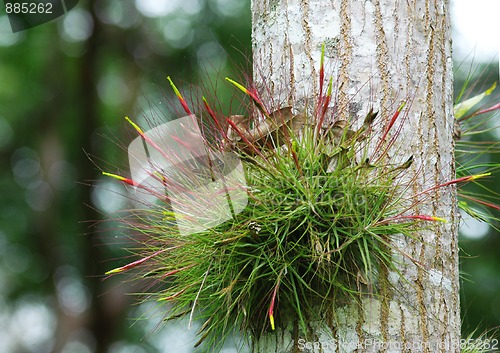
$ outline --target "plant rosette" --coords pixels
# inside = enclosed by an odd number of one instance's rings
[[[407,108],[404,101],[386,121],[374,111],[368,112],[360,128],[355,128],[354,123],[338,119],[332,103],[332,79],[324,87],[323,50],[320,71],[320,94],[312,108],[295,111],[294,107],[277,107],[270,109],[260,98],[258,92],[231,79],[226,80],[248,98],[248,113],[244,115],[226,115],[215,111],[204,96],[200,103],[201,108],[195,115],[173,82],[168,79],[187,117],[178,120],[175,126],[146,131],[127,118],[140,137],[130,157],[132,178],[104,172],[128,185],[137,206],[130,210],[125,225],[139,235],[137,248],[131,251],[140,259],[106,272],[110,275],[129,272],[134,279],[150,279],[156,286],[143,293],[147,299],[170,303],[166,319],[189,317],[189,327],[195,320],[201,322],[198,345],[204,341],[213,349],[219,349],[227,336],[236,332],[253,339],[265,332],[294,325],[307,333],[307,321],[321,319],[322,308],[330,308],[365,295],[382,295],[381,288],[390,284],[379,273],[398,272],[393,253],[400,251],[391,243],[394,236],[415,238],[418,231],[431,227],[433,222],[446,222],[438,215],[414,214],[415,205],[429,202],[437,189],[474,182],[491,174],[489,170],[474,174],[471,166],[459,168],[457,178],[430,188],[410,197],[407,191],[418,170],[409,154],[396,163],[388,154],[398,137]],[[471,209],[463,198],[495,208],[497,204],[460,194],[460,205],[466,211]],[[457,123],[463,122],[470,107],[464,105],[456,107]]]

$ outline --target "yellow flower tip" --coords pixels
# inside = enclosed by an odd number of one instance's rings
[[[140,134],[144,134],[143,130],[135,123],[129,118],[130,117],[125,116],[125,120]]]
[[[273,315],[270,315],[269,317],[271,325],[272,330],[275,330],[275,326],[274,319]]]
[[[233,80],[228,77],[225,77],[226,81],[230,82],[232,84],[246,94],[248,94],[248,91],[244,86]]]
[[[406,103],[406,101],[403,101],[399,107],[397,111],[400,112],[401,112],[404,107],[405,107]]]
[[[104,176],[108,176],[116,179],[122,181],[124,181],[126,178],[123,177],[118,175],[106,172],[102,172],[102,173]]]
[[[106,172],[102,172],[103,175],[106,176],[111,177],[125,183],[133,186],[137,186],[137,185],[133,180],[123,177],[119,175],[114,174]]]
[[[449,222],[446,219],[439,217],[432,216],[431,218],[435,221],[446,223]]]
[[[478,174],[476,175],[472,175],[469,180],[471,181],[474,180],[484,177],[492,175],[491,174],[491,172],[487,172],[487,173]]]
[[[325,49],[325,44],[323,41],[321,48],[320,66],[321,67],[323,67],[324,63]]]
[[[174,92],[181,104],[187,114],[191,115],[192,113],[187,104],[187,103],[171,79],[170,76],[167,76],[167,80],[169,81],[171,86],[174,91]]]
[[[332,77],[330,77],[330,78],[327,91],[327,97],[330,97],[332,94],[332,85],[333,85],[332,81]]]
[[[183,99],[181,94],[180,93],[180,92],[175,85],[171,79],[170,76],[167,76],[167,79],[169,82],[176,95],[179,99]]]
[[[105,275],[110,275],[122,272],[123,270],[123,269],[121,266],[120,268],[116,268],[109,271],[105,272]]]
[[[495,89],[497,85],[497,84],[496,80],[491,87],[486,91],[485,90],[485,95],[490,95]]]

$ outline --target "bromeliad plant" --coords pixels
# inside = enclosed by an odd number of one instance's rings
[[[497,123],[491,121],[492,114],[500,109],[500,102],[489,106],[483,103],[486,99],[495,89],[498,83],[494,82],[492,86],[482,93],[467,99],[463,99],[467,86],[465,84],[459,95],[454,110],[456,122],[456,147],[455,152],[457,163],[456,172],[458,177],[468,176],[472,173],[495,173],[500,169],[500,165],[493,161],[488,161],[484,158],[486,154],[496,154],[500,153],[499,141],[481,141],[481,137],[499,127]],[[459,190],[459,204],[460,209],[477,219],[485,222],[496,229],[500,220],[496,214],[500,209],[499,203],[500,195],[483,183],[475,183],[471,189],[463,188]]]
[[[319,78],[320,92],[317,102],[296,113],[292,107],[269,107],[260,98],[258,92],[230,79],[226,80],[246,95],[250,102],[247,115],[225,115],[214,110],[203,96],[198,122],[203,128],[201,138],[207,153],[203,163],[212,182],[223,179],[226,171],[215,154],[232,153],[241,161],[245,179],[236,184],[222,185],[213,195],[226,195],[229,205],[234,191],[244,192],[248,200],[238,212],[230,206],[231,217],[211,227],[202,227],[187,235],[181,235],[176,222],[199,225],[195,215],[212,206],[211,200],[196,199],[196,188],[204,184],[193,182],[187,187],[169,174],[165,164],[149,161],[144,174],[163,187],[162,191],[134,179],[106,173],[130,186],[132,192],[153,196],[141,201],[142,207],[130,211],[133,219],[127,218],[125,224],[138,234],[139,244],[133,251],[140,259],[109,271],[108,275],[130,272],[134,278],[149,278],[158,286],[145,294],[147,299],[169,303],[167,319],[185,317],[202,322],[197,345],[204,341],[214,349],[220,348],[225,338],[235,331],[255,338],[263,333],[292,325],[307,333],[307,322],[330,310],[320,310],[369,293],[376,296],[385,284],[382,274],[390,270],[397,271],[393,258],[392,237],[414,237],[416,231],[444,219],[431,215],[412,213],[412,205],[428,201],[435,189],[468,182],[487,176],[489,172],[472,175],[468,166],[459,168],[460,177],[409,198],[406,192],[411,179],[409,171],[413,161],[411,154],[396,162],[389,158],[388,151],[398,137],[398,126],[404,122],[405,102],[401,104],[387,121],[371,110],[360,128],[354,128],[352,123],[339,119],[332,105],[333,94],[332,79],[325,85],[322,57]],[[139,126],[127,118],[149,150],[171,161],[170,165],[181,163],[184,159],[166,152],[160,144]],[[199,177],[192,164],[180,167],[182,177],[191,181]],[[172,87],[186,113],[196,120],[188,104],[171,80]],[[174,205],[172,195],[181,192],[189,196],[185,205]],[[170,136],[177,143],[191,150],[188,139]],[[380,124],[382,135],[375,135],[372,131],[376,124]],[[463,198],[473,200],[473,195],[463,194]]]

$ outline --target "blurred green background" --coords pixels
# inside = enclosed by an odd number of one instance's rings
[[[195,338],[181,325],[161,326],[162,308],[136,303],[134,296],[126,295],[138,290],[138,284],[120,282],[120,277],[103,280],[106,271],[122,264],[127,237],[114,220],[116,211],[126,206],[126,198],[116,196],[124,191],[119,183],[102,178],[99,167],[127,172],[126,147],[135,135],[122,119],[126,114],[139,121],[151,108],[166,105],[172,98],[165,76],[170,75],[181,89],[184,84],[203,83],[209,86],[225,75],[240,78],[251,69],[251,17],[248,0],[108,0],[82,1],[68,14],[47,24],[13,34],[6,15],[0,15],[0,353],[48,352],[93,353],[191,352]],[[463,283],[462,304],[464,336],[477,328],[479,332],[499,326],[500,319],[500,236],[491,228],[469,218],[461,234]],[[457,72],[456,85],[458,90],[472,69],[479,79],[478,90],[498,79],[498,61],[493,64],[472,65],[464,61]],[[214,89],[223,103],[229,104],[233,89],[221,82]],[[500,134],[493,132],[486,138],[498,142]],[[492,182],[490,186],[500,192],[500,184]],[[229,344],[225,352],[235,351]]]

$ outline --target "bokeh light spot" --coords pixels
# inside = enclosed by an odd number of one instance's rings
[[[163,17],[175,12],[178,8],[182,1],[176,0],[136,0],[136,7],[144,16],[149,17]]]
[[[480,239],[486,236],[489,232],[490,228],[488,224],[484,222],[474,218],[467,213],[461,210],[460,212],[462,217],[462,221],[460,225],[459,231],[462,236],[468,239],[475,240]]]
[[[81,42],[86,40],[92,35],[94,24],[91,15],[87,11],[80,9],[74,9],[64,16],[63,23],[62,21],[61,35],[63,39],[69,42]]]
[[[111,105],[119,105],[125,102],[129,97],[129,90],[127,85],[125,81],[122,77],[118,75],[113,73],[109,73],[101,78],[97,85],[97,89],[99,97],[104,103]]]

